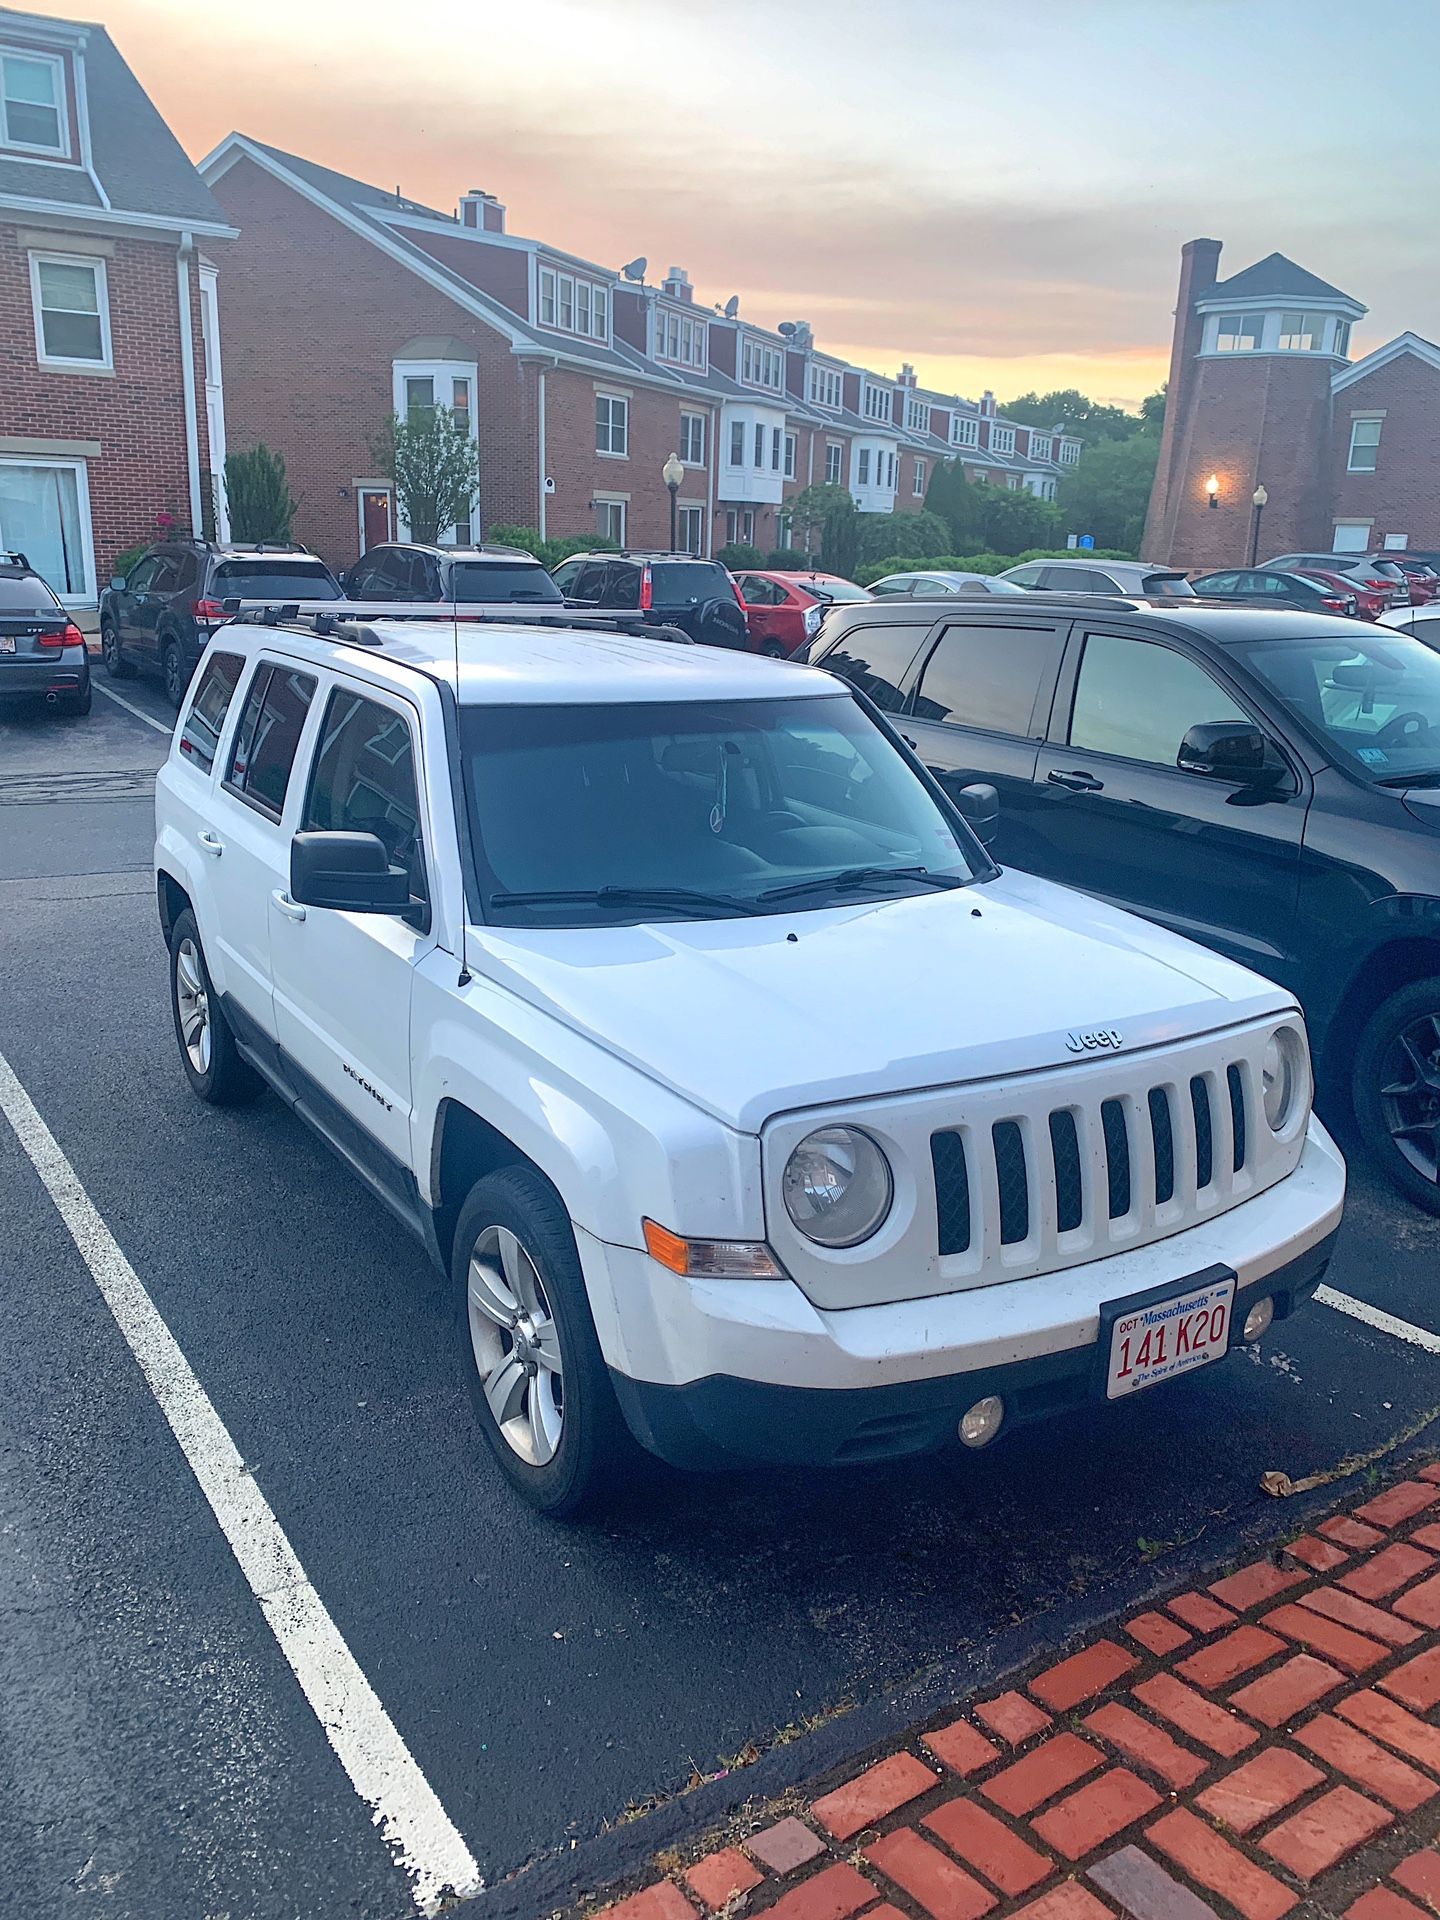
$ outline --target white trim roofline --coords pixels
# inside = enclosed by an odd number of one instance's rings
[[[89,227],[139,229],[180,237],[187,233],[221,239],[237,239],[240,230],[227,225],[188,218],[134,212],[113,208],[85,207],[24,195],[0,194],[0,211],[42,218],[46,221],[85,228]]]
[[[36,39],[76,49],[83,48],[87,43],[91,29],[87,24],[5,9],[7,27]]]
[[[1231,313],[1245,313],[1263,310],[1339,312],[1353,321],[1362,320],[1369,311],[1362,303],[1342,294],[1301,294],[1287,295],[1270,293],[1254,295],[1207,296],[1194,302],[1194,312],[1204,315],[1214,312]]]
[[[1406,354],[1412,355],[1435,370],[1440,371],[1440,348],[1409,330],[1349,366],[1332,378],[1331,393],[1341,391]]]

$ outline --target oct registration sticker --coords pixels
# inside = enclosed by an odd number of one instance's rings
[[[1111,1400],[1204,1366],[1227,1352],[1236,1281],[1234,1274],[1217,1274],[1195,1280],[1188,1291],[1159,1300],[1120,1306],[1108,1315],[1110,1338],[1106,1393]]]

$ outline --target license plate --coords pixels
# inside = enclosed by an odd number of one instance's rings
[[[0,635],[0,652],[11,653],[16,652],[16,638],[12,635]]]
[[[1194,1370],[1221,1358],[1228,1349],[1236,1280],[1233,1273],[1198,1279],[1188,1288],[1159,1299],[1122,1303],[1111,1318],[1106,1397],[1112,1400]]]

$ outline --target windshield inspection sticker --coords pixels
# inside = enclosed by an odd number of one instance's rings
[[[1362,747],[1357,749],[1357,757],[1367,764],[1374,765],[1388,765],[1389,755],[1384,749]]]

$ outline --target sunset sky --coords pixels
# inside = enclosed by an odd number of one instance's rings
[[[1429,72],[1437,38],[1437,0],[1245,0],[755,0],[414,0],[381,8],[340,0],[254,0],[224,9],[164,0],[111,0],[102,20],[194,158],[237,129],[450,211],[466,186],[486,187],[508,205],[510,228],[614,266],[644,253],[652,281],[681,264],[707,302],[739,293],[742,312],[764,323],[808,318],[824,348],[888,371],[911,359],[925,384],[970,394],[1077,385],[1099,399],[1132,406],[1164,377],[1180,243],[1202,233],[1225,241],[1224,273],[1277,247],[1370,305],[1358,352],[1407,328],[1436,336],[1440,259],[1431,231],[1437,165],[1433,123],[1408,64]]]

